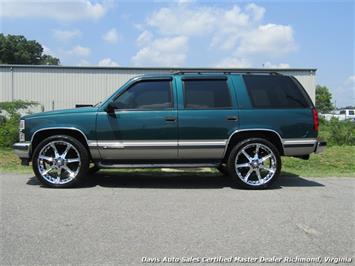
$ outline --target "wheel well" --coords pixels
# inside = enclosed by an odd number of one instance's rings
[[[51,136],[58,135],[65,135],[70,136],[76,139],[82,143],[87,150],[90,157],[91,158],[90,150],[89,149],[86,138],[85,137],[82,133],[76,130],[72,129],[50,129],[46,130],[40,131],[34,135],[31,144],[31,148],[32,152],[33,152],[39,143],[46,138]]]
[[[257,130],[255,131],[244,131],[238,132],[233,135],[229,141],[228,146],[223,160],[225,163],[228,159],[229,154],[234,146],[238,143],[246,139],[251,138],[263,138],[273,143],[278,150],[280,154],[280,155],[284,155],[283,146],[280,138],[278,134],[272,131],[269,131]]]

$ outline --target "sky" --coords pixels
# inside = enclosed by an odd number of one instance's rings
[[[27,39],[36,40],[44,47],[45,53],[58,57],[63,65],[135,66],[224,67],[316,68],[317,84],[328,86],[333,94],[333,102],[339,107],[355,104],[355,1],[246,1],[209,1],[187,0],[161,1],[86,0],[0,0],[0,29],[3,34],[24,35]]]

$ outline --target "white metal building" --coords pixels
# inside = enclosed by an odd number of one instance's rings
[[[251,72],[261,70],[280,73],[286,75],[292,75],[296,77],[305,88],[310,96],[313,102],[315,101],[315,87],[316,83],[315,78],[316,69],[225,69],[203,68],[142,68],[120,67],[104,67],[50,66],[44,65],[39,66],[27,65],[0,65],[0,101],[10,101],[18,99],[35,101],[41,104],[46,111],[54,109],[73,108],[77,104],[94,104],[104,99],[131,78],[138,75],[150,73],[171,73],[179,71],[210,71],[223,72],[234,71]]]

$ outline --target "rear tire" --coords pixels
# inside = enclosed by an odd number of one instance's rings
[[[278,150],[270,141],[260,138],[251,138],[243,141],[235,146],[230,153],[227,164],[230,175],[239,187],[250,189],[264,189],[270,186],[274,182],[276,181],[279,176],[281,169],[281,158]]]
[[[32,162],[33,170],[36,176],[41,183],[46,186],[56,188],[63,188],[72,187],[80,184],[87,175],[89,164],[89,155],[87,150],[81,142],[71,136],[63,135],[56,135],[44,139],[34,150]]]

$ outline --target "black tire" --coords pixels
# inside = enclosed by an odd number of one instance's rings
[[[40,182],[44,185],[48,187],[57,188],[64,188],[73,187],[79,185],[84,179],[87,175],[90,161],[88,152],[84,145],[79,141],[71,136],[63,135],[55,135],[45,139],[37,145],[34,151],[32,159],[32,164],[33,170],[36,176]],[[41,151],[45,146],[54,141],[56,141],[64,143],[68,143],[74,147],[75,152],[81,156],[79,157],[80,165],[78,171],[75,177],[71,180],[65,183],[61,184],[51,183],[47,179],[43,177],[39,169],[39,162],[38,158]]]
[[[229,174],[227,166],[223,164],[220,164],[217,168],[218,171],[224,176],[230,176],[230,174]]]
[[[280,174],[281,168],[281,158],[278,150],[272,143],[265,139],[261,138],[251,138],[243,141],[237,144],[230,152],[228,160],[227,165],[230,175],[237,186],[242,188],[253,189],[264,189],[269,187],[276,181]],[[263,163],[260,164],[261,159],[257,160],[254,156],[251,164],[244,154],[245,161],[240,164],[241,165],[250,164],[250,166],[246,166],[243,171],[246,171],[245,177],[247,176],[249,171],[252,171],[248,178],[243,180],[241,170],[237,174],[236,165],[236,158],[238,155],[238,161],[244,158],[240,157],[243,149],[247,149],[245,151],[250,147],[248,151],[250,152],[250,149],[254,149],[253,144],[259,144],[260,147],[262,147],[260,154],[262,151],[272,153],[273,157],[269,159],[273,167],[270,171],[265,169]],[[257,170],[260,175],[262,170],[265,175],[265,181],[260,182],[257,176]],[[245,167],[243,166],[237,169],[242,169]],[[268,176],[270,172],[270,178]]]

